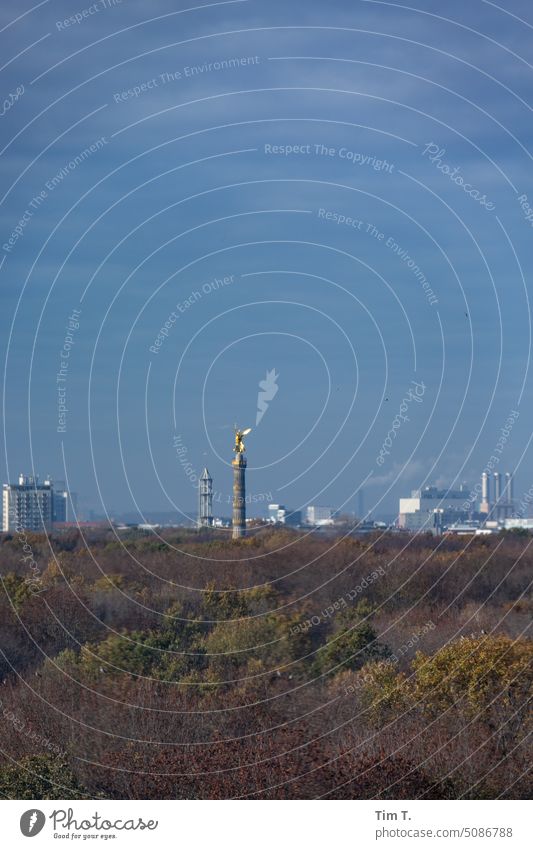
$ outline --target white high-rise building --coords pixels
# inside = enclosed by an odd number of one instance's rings
[[[19,531],[31,531],[40,532],[52,530],[54,508],[53,503],[54,496],[52,483],[49,479],[39,484],[40,479],[20,474],[18,484],[3,484],[3,515],[2,528],[3,532]]]

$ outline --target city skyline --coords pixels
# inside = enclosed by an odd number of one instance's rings
[[[238,523],[241,535],[247,521],[262,520],[291,527],[349,525],[353,521],[353,530],[371,521],[413,532],[425,530],[437,533],[465,522],[472,527],[488,527],[493,532],[514,527],[528,528],[532,506],[531,489],[515,502],[513,472],[483,472],[478,482],[471,486],[464,480],[457,489],[429,484],[399,498],[398,511],[394,516],[357,511],[342,511],[335,507],[309,503],[298,509],[273,501],[272,493],[263,493],[261,499],[249,494],[239,495],[242,485],[239,481],[237,495],[235,489],[236,481],[234,468],[233,494],[222,498],[221,490],[215,489],[209,469],[205,467],[197,482],[197,511],[164,514],[149,508],[139,512],[137,518],[114,510],[100,515],[91,510],[86,512],[78,509],[78,493],[66,490],[64,481],[53,480],[49,475],[41,482],[39,476],[19,475],[17,483],[4,483],[2,509],[4,532],[20,528],[51,531],[55,528],[83,526],[89,521],[107,522],[112,526],[118,520],[145,528],[191,526],[201,529],[235,527],[235,507],[239,507]],[[17,490],[34,495],[34,504],[11,507],[11,499],[16,497]],[[44,510],[40,501],[43,491],[52,493],[49,506]],[[364,488],[357,493],[360,507],[364,504]],[[31,522],[22,520],[22,513],[31,515]]]

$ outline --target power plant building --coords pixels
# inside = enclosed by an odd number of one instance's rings
[[[491,486],[491,477],[487,472],[483,472],[481,480],[481,499],[479,507],[479,511],[488,519],[502,523],[511,518],[514,512],[514,490],[513,473],[507,472],[502,476],[500,472],[495,472],[492,477],[492,489]]]
[[[434,486],[428,486],[421,490],[414,490],[409,498],[400,498],[398,524],[400,528],[413,531],[428,530],[437,533],[451,526],[465,525],[471,528],[473,523],[496,527],[501,526],[514,514],[513,476],[509,471],[503,475],[497,472],[492,475],[484,471],[481,477],[481,490],[478,484],[470,495],[465,484],[458,490],[441,490]],[[476,508],[476,495],[480,491],[479,503]]]
[[[329,507],[313,505],[309,505],[306,509],[306,523],[313,526],[334,525],[334,512],[333,508]]]
[[[399,509],[398,526],[406,530],[428,530],[432,531],[453,523],[464,522],[469,518],[469,513],[464,509],[465,499],[467,495],[465,489],[453,490],[441,490],[434,486],[428,486],[423,489],[412,491],[410,498],[399,498]]]

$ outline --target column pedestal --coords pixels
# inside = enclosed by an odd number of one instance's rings
[[[238,539],[245,536],[246,528],[245,478],[245,474],[247,462],[243,454],[237,454],[235,458],[232,462],[233,472],[233,522],[232,539]]]

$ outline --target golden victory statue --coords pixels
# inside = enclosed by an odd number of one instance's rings
[[[244,445],[243,438],[251,432],[252,428],[248,428],[241,430],[235,426],[235,441],[234,452],[240,454],[244,453],[246,449]]]

